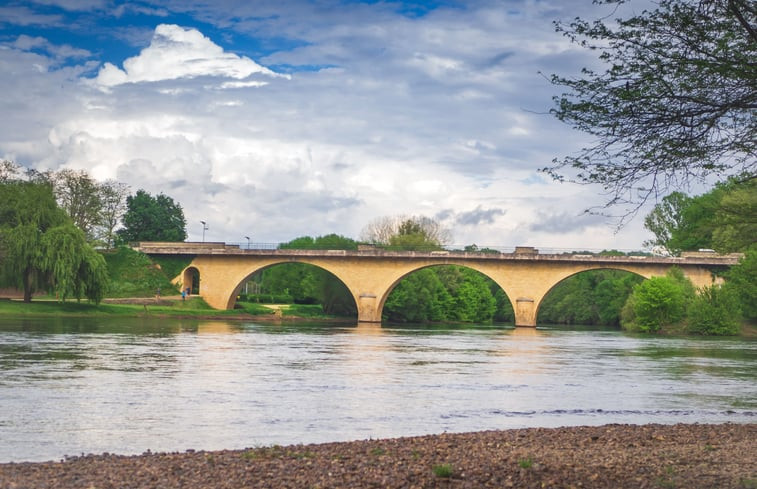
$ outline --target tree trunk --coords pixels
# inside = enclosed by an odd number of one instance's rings
[[[24,289],[23,302],[27,303],[31,302],[32,296],[32,278],[31,276],[33,272],[31,267],[27,267],[23,274],[23,287]]]

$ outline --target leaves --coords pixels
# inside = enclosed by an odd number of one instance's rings
[[[186,221],[181,206],[170,197],[163,194],[154,197],[140,188],[135,195],[126,198],[127,210],[123,217],[124,228],[117,232],[120,238],[126,242],[143,241],[157,241],[178,242],[183,241],[187,238],[186,227]]]
[[[557,30],[579,45],[597,51],[606,68],[605,72],[583,71],[583,77],[576,79],[553,75],[551,82],[568,90],[554,99],[553,116],[594,138],[594,145],[583,149],[579,155],[554,160],[553,165],[542,170],[559,180],[600,184],[608,194],[607,206],[620,205],[632,213],[645,201],[712,174],[755,174],[757,147],[757,119],[753,116],[757,106],[757,64],[757,42],[745,29],[737,14],[757,15],[753,8],[742,2],[696,2],[684,0],[661,0],[656,9],[611,22],[576,19],[568,24],[556,23]]]

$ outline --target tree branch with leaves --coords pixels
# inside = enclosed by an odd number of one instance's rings
[[[645,202],[711,176],[721,179],[738,174],[754,179],[757,168],[757,14],[757,5],[746,0],[661,0],[656,8],[622,19],[589,21],[578,18],[567,24],[558,21],[555,28],[573,42],[597,53],[606,70],[583,69],[580,79],[551,75],[551,83],[567,90],[554,98],[555,105],[551,112],[561,121],[593,137],[593,144],[575,155],[553,160],[552,166],[541,169],[557,180],[602,185],[608,197],[605,207],[622,207],[621,216],[631,216]],[[629,0],[595,0],[595,4],[620,6]]]

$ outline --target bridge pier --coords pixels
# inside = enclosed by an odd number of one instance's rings
[[[526,297],[518,297],[515,302],[514,314],[515,316],[514,321],[516,327],[536,327],[536,305],[534,299]]]
[[[356,303],[358,311],[358,323],[381,323],[381,311],[379,310],[378,303],[379,300],[375,294],[365,293],[361,293],[356,299]]]

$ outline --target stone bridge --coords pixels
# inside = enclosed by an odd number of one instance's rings
[[[359,322],[381,322],[382,309],[390,292],[403,277],[422,268],[441,265],[457,265],[476,270],[494,280],[504,291],[512,303],[516,326],[535,326],[539,305],[550,290],[561,281],[579,272],[598,269],[624,270],[647,278],[664,275],[671,267],[678,266],[697,288],[709,285],[716,281],[713,272],[727,268],[737,263],[740,255],[719,255],[713,252],[688,253],[680,257],[603,256],[574,254],[541,254],[531,247],[517,247],[513,253],[488,253],[445,251],[420,252],[406,251],[390,251],[369,247],[357,251],[345,250],[269,250],[247,249],[222,243],[175,243],[141,242],[133,248],[150,255],[184,255],[193,257],[191,264],[173,281],[183,288],[193,287],[193,276],[199,273],[200,283],[199,293],[210,306],[219,309],[232,309],[242,287],[252,274],[265,268],[284,263],[304,263],[319,267],[331,273],[342,282],[352,294],[357,307]]]

